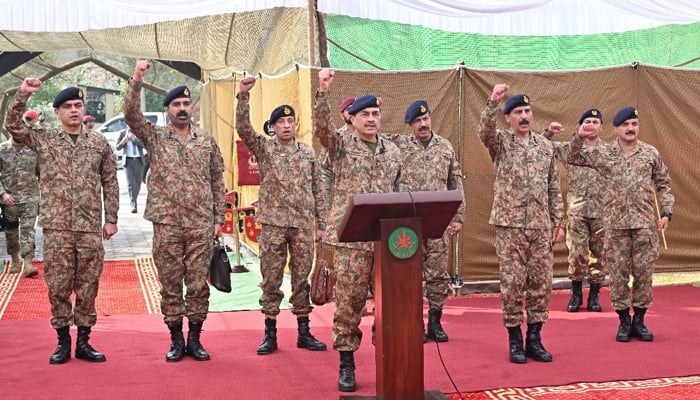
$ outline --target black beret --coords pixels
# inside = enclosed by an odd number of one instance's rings
[[[416,118],[430,112],[428,104],[425,100],[417,100],[408,106],[405,114],[404,121],[407,124],[411,122]]]
[[[509,114],[514,108],[522,106],[530,106],[530,100],[528,96],[524,94],[516,94],[508,99],[505,104],[504,110],[504,114]]]
[[[350,115],[354,115],[358,112],[366,108],[371,107],[380,107],[382,102],[381,98],[374,95],[362,95],[364,96],[357,97],[351,106],[347,110]]]
[[[580,117],[578,122],[580,126],[581,125],[585,119],[590,117],[597,118],[598,118],[602,124],[603,118],[602,114],[600,110],[595,108],[593,108],[586,110]]]
[[[629,119],[637,119],[639,115],[638,110],[634,107],[627,107],[618,111],[613,120],[613,125],[616,127],[620,125]]]
[[[290,116],[295,117],[295,110],[289,105],[282,105],[275,108],[272,112],[270,116],[269,121],[270,125],[275,124],[279,118]]]
[[[84,101],[84,94],[83,90],[77,87],[70,87],[62,90],[58,93],[54,100],[53,105],[54,108],[58,108],[62,104],[67,101],[72,100],[79,100]]]
[[[184,98],[182,97],[190,98],[190,91],[188,87],[184,85],[172,89],[168,92],[164,98],[163,102],[163,106],[166,107],[176,98]]]

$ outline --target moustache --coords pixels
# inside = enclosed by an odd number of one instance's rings
[[[522,118],[519,122],[519,124],[529,124],[529,121],[528,120],[523,118],[523,120]]]
[[[180,116],[188,116],[187,112],[183,111],[182,111],[178,113],[177,114],[178,118]]]

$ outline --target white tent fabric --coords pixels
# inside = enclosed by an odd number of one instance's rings
[[[700,20],[700,3],[694,0],[660,0],[656,1],[634,0],[483,0],[387,0],[383,1],[365,0],[344,1],[318,0],[318,6],[321,13],[333,14],[418,25],[441,30],[489,35],[528,36],[577,35],[622,32],[656,27],[669,24],[687,24]]]
[[[554,35],[578,35],[629,31],[656,27],[668,24],[685,24],[700,21],[700,3],[695,0],[658,0],[653,2],[644,0],[455,0],[318,0],[318,9],[323,13],[397,22],[450,31],[497,35],[539,36]],[[214,15],[284,7],[307,8],[308,0],[170,0],[166,2],[162,0],[0,0],[0,31],[57,32],[77,32],[142,25]]]

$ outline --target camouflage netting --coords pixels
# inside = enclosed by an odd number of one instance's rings
[[[466,69],[412,72],[371,72],[337,71],[329,97],[334,111],[344,96],[374,93],[382,97],[382,132],[410,132],[402,121],[405,109],[411,101],[421,98],[427,100],[433,110],[433,129],[450,140],[459,154],[466,179],[464,183],[467,203],[464,230],[459,239],[459,258],[450,266],[465,280],[498,280],[498,264],[493,246],[494,228],[487,223],[492,201],[493,167],[486,150],[476,135],[480,113],[494,84],[505,82],[512,86],[511,93],[529,93],[533,103],[535,130],[542,131],[552,119],[561,122],[566,128],[565,140],[577,129],[577,120],[583,110],[595,106],[601,109],[605,118],[603,140],[614,140],[611,120],[616,110],[633,104],[640,110],[641,130],[640,138],[658,148],[671,171],[676,202],[673,221],[665,237],[669,248],[662,251],[656,272],[700,271],[700,254],[695,229],[700,221],[700,182],[693,166],[700,151],[700,129],[694,105],[700,83],[700,75],[697,71],[660,68],[643,65],[635,70],[627,66],[585,71],[547,72],[486,71]],[[317,83],[317,69],[300,68],[279,78],[261,77],[251,95],[251,116],[254,126],[260,128],[272,109],[281,103],[289,103],[298,110],[300,139],[319,148],[312,138],[311,110]],[[217,134],[227,161],[227,186],[242,191],[242,206],[257,199],[257,187],[234,187],[236,159],[233,144],[237,138],[233,129],[235,97],[241,75],[229,79],[209,82],[205,90],[209,95],[202,121]],[[566,247],[559,243],[555,248],[555,276],[563,277],[567,275]],[[566,191],[566,173],[561,167],[563,187]],[[334,113],[334,122],[341,124],[338,115]]]
[[[66,49],[82,49],[142,58],[177,61],[194,61],[212,77],[222,78],[231,75],[231,71],[264,71],[269,74],[285,73],[296,64],[315,64],[314,53],[314,40],[310,40],[312,30],[309,25],[308,10],[301,8],[274,8],[247,12],[224,14],[145,25],[77,32],[41,32],[3,31],[0,37],[0,51],[58,51]]]

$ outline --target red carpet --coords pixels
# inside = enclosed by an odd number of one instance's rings
[[[160,305],[159,285],[156,271],[151,258],[141,258],[136,260],[105,261],[96,304],[98,315],[103,316],[111,315],[160,313]],[[42,262],[33,262],[34,266],[40,270],[38,277],[20,279],[20,274],[7,274],[7,265],[0,277],[0,320],[13,320],[50,319],[50,307],[47,295],[47,288],[44,276]]]
[[[508,362],[506,330],[501,325],[500,300],[498,296],[473,296],[450,299],[444,312],[443,325],[451,340],[439,346],[444,362],[457,387],[452,385],[442,366],[434,341],[425,345],[425,389],[452,393],[451,399],[458,399],[457,392],[470,399],[675,399],[676,389],[683,387],[683,398],[697,398],[700,369],[696,340],[700,331],[700,289],[692,286],[656,287],[654,305],[648,313],[647,324],[655,335],[655,342],[616,343],[617,316],[610,311],[608,290],[601,292],[604,313],[565,313],[569,293],[559,292],[552,297],[550,320],[543,329],[544,344],[554,357],[554,362],[517,365]],[[206,399],[337,399],[338,352],[312,352],[296,348],[296,323],[290,312],[282,311],[278,324],[279,351],[269,356],[257,356],[255,350],[263,337],[263,316],[257,311],[210,313],[201,340],[213,358],[210,362],[197,362],[188,358],[179,363],[164,363],[164,355],[169,345],[169,335],[160,315],[100,315],[90,342],[107,356],[107,363],[93,364],[73,359],[63,366],[50,366],[47,359],[55,347],[55,334],[48,325],[48,320],[0,321],[0,348],[4,349],[0,363],[0,379],[3,383],[2,399],[120,399],[134,394],[156,400],[193,398]],[[369,396],[375,393],[374,347],[370,343],[372,317],[363,317],[362,328],[365,335],[361,348],[356,354],[358,395]],[[311,318],[312,333],[330,345],[333,305],[315,308]],[[648,380],[656,379],[650,383],[632,381]],[[582,384],[578,382],[616,382]],[[503,388],[531,388],[499,390]]]

